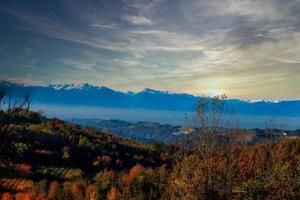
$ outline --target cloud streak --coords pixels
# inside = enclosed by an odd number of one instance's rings
[[[130,23],[134,25],[149,25],[153,24],[152,20],[148,18],[141,16],[129,16],[127,15],[123,17],[124,20],[129,22]]]

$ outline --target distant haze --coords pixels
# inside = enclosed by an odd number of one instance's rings
[[[6,97],[2,103],[4,108],[6,106],[10,95],[12,103],[29,94],[34,109],[39,109],[44,110],[47,116],[54,116],[66,119],[75,118],[119,119],[133,121],[151,121],[164,123],[179,124],[190,123],[185,121],[185,113],[192,119],[200,97],[188,94],[168,92],[169,91],[161,91],[147,88],[139,92],[129,92],[125,93],[105,87],[94,86],[87,83],[77,85],[69,84],[65,84],[41,86],[36,86],[12,83],[10,82],[0,82],[0,89],[6,92]],[[287,101],[251,100],[230,99],[225,102],[226,108],[240,119],[240,127],[251,128],[263,128],[268,121],[274,120],[278,128],[284,128],[293,129],[300,128],[300,100]],[[211,97],[203,97],[210,103]]]
[[[33,108],[35,110],[43,110],[45,115],[49,117],[58,117],[66,120],[73,119],[118,119],[122,120],[139,122],[140,121],[146,121],[163,123],[175,125],[188,125],[192,123],[190,121],[186,121],[185,116],[186,114],[191,120],[196,114],[192,112],[166,111],[153,110],[137,109],[125,109],[109,108],[105,108],[82,106],[68,106],[46,105],[34,105]],[[243,115],[235,115],[239,120],[239,128],[259,128],[264,129],[267,123],[271,120],[275,122],[276,128],[285,129],[290,129],[292,130],[300,128],[300,117],[279,117],[265,116]]]

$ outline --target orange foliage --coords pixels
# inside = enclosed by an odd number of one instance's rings
[[[111,180],[115,178],[115,173],[112,169],[107,173],[109,173],[109,177]]]
[[[83,192],[82,190],[84,190],[83,185],[82,185],[78,182],[76,182],[72,184],[72,188],[71,189],[74,199],[79,200],[84,199]]]
[[[123,186],[128,185],[130,185],[132,181],[132,179],[128,174],[124,174],[121,178],[121,183]]]
[[[111,157],[106,155],[102,155],[104,156],[101,156],[101,161],[106,162],[104,163],[109,163],[111,161]]]
[[[88,200],[97,200],[98,198],[98,194],[97,189],[95,185],[90,185],[86,188],[85,195],[85,199]]]
[[[129,174],[130,177],[135,177],[140,173],[143,171],[143,167],[140,165],[138,164],[134,166],[130,169]]]
[[[91,136],[98,136],[97,132],[94,130],[90,128],[86,128],[84,129],[87,134]]]
[[[66,126],[71,129],[75,129],[76,128],[76,124],[72,123],[70,123]]]
[[[47,197],[45,193],[41,192],[37,195],[36,200],[47,200]]]
[[[167,161],[168,159],[168,154],[166,153],[162,153],[161,155],[160,153],[160,157],[163,161]]]
[[[24,198],[24,194],[22,193],[17,193],[15,199],[16,200],[23,200]]]
[[[13,200],[13,199],[12,195],[8,192],[6,192],[2,194],[1,200]]]
[[[59,187],[60,187],[58,182],[56,181],[52,181],[54,182],[51,182],[49,187],[48,194],[48,199],[51,199],[55,198],[56,194],[58,191]]]
[[[60,125],[63,125],[65,123],[63,121],[57,118],[53,118],[50,122],[53,127],[56,127]]]
[[[114,187],[112,187],[110,191],[107,195],[107,200],[117,200],[118,194],[118,192],[116,188]]]
[[[260,147],[255,147],[251,149],[248,150],[241,155],[240,158],[239,162],[237,163],[240,173],[242,177],[247,179],[255,174],[256,174],[263,170],[267,167],[266,164],[270,156],[270,152],[269,148],[266,147],[268,146],[258,146]]]
[[[24,198],[24,200],[33,200],[34,199],[33,195],[29,193],[25,193]]]
[[[34,182],[32,180],[22,179],[12,178],[14,179],[7,178],[3,178],[1,179],[0,180],[0,185],[5,188],[10,189],[16,190],[19,191],[28,191],[28,190],[33,188],[34,186]]]
[[[26,174],[32,173],[31,172],[31,166],[27,164],[15,164],[16,168],[17,169],[22,172]]]
[[[25,192],[27,193],[17,193],[15,199],[18,200],[46,200],[46,196],[45,198],[38,198],[39,196],[37,197],[33,194],[29,192]]]
[[[138,165],[133,166],[130,170],[128,174],[124,174],[121,178],[121,184],[124,185],[130,185],[134,178],[140,173],[144,171],[144,169],[141,165],[137,164]]]

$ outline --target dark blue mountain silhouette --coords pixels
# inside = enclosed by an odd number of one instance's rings
[[[74,105],[119,108],[131,108],[160,110],[183,111],[194,111],[199,98],[200,97],[188,94],[167,92],[147,88],[142,91],[136,93],[132,92],[121,92],[105,87],[94,86],[87,83],[77,85],[71,84],[65,84],[41,86],[35,86],[2,81],[0,84],[0,90],[4,91],[11,96],[20,96],[30,94],[32,103],[40,104],[63,105],[76,106]],[[266,115],[273,116],[300,116],[300,100],[270,101],[265,100],[255,101],[248,101],[236,99],[227,99],[227,105],[237,114]]]

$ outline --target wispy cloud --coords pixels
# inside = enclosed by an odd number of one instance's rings
[[[93,71],[93,65],[95,65],[95,63],[87,60],[76,59],[72,58],[74,59],[66,58],[62,58],[64,59],[59,59],[56,61],[63,63],[65,65],[69,66],[71,68],[79,70],[84,72],[89,71]]]
[[[44,17],[18,11],[7,9],[4,11],[11,14],[24,22],[24,26],[17,27],[17,29],[21,29],[39,33],[43,35],[64,40],[78,43],[82,44],[96,48],[101,48],[116,51],[121,51],[124,47],[122,43],[118,43],[117,41],[111,42],[105,39],[99,38],[82,33],[78,30],[72,28],[68,26]]]
[[[153,24],[153,21],[151,19],[141,16],[131,16],[127,15],[123,17],[124,20],[134,25],[149,25]]]
[[[97,28],[110,29],[119,29],[121,28],[116,25],[108,24],[103,24],[96,23],[89,25],[93,28]]]

